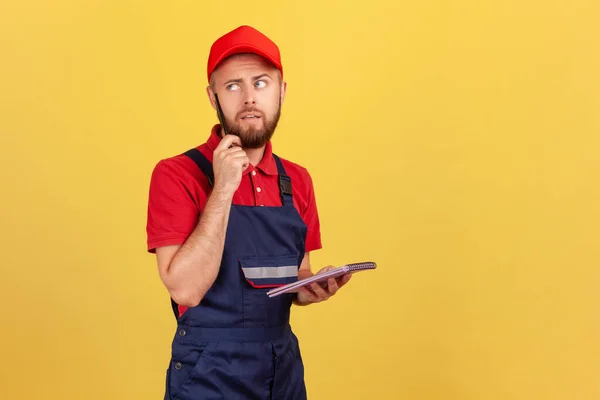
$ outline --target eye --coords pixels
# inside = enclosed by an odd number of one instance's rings
[[[265,81],[261,80],[260,80],[256,82],[255,85],[258,88],[262,88],[266,87],[267,83]]]
[[[239,85],[235,83],[231,83],[233,84],[230,84],[226,86],[227,90],[232,91],[240,90],[239,89]]]

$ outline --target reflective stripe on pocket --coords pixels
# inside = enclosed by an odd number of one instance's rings
[[[258,288],[275,287],[298,281],[298,257],[291,255],[286,256],[262,257],[245,257],[239,258],[240,266],[245,279],[254,287]]]
[[[282,278],[297,277],[298,273],[298,267],[294,265],[290,266],[270,267],[252,267],[242,268],[242,269],[247,279],[275,279]]]

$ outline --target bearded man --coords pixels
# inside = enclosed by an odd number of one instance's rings
[[[219,119],[205,142],[183,153],[160,160],[153,169],[150,185],[147,226],[147,251],[156,255],[159,275],[169,294],[177,325],[172,343],[172,354],[166,374],[165,399],[306,399],[303,364],[298,340],[289,323],[291,306],[317,303],[332,297],[349,279],[351,275],[329,280],[325,286],[314,284],[299,291],[270,298],[265,291],[311,276],[310,252],[322,248],[319,220],[311,177],[306,169],[273,153],[271,139],[277,127],[286,90],[280,53],[276,44],[259,31],[249,26],[240,26],[217,39],[211,47],[207,65],[207,96]],[[333,268],[329,265],[318,272]]]

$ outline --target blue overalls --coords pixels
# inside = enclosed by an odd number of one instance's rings
[[[172,345],[172,356],[166,376],[166,399],[174,400],[227,399],[261,400],[272,399],[298,400],[307,398],[304,380],[304,369],[297,338],[289,326],[290,308],[295,294],[286,294],[269,299],[266,293],[270,288],[297,281],[298,269],[304,256],[307,228],[292,201],[291,181],[278,157],[273,154],[278,168],[282,207],[232,205],[220,270],[215,281],[198,306],[189,308],[179,317],[176,304],[171,300],[177,320],[177,327]],[[212,187],[214,180],[211,163],[195,148],[184,153],[193,160],[207,177]]]

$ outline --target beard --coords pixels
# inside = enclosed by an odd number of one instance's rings
[[[238,114],[249,112],[254,112],[260,115],[260,119],[263,125],[259,128],[251,126],[244,127],[240,124],[233,122],[225,117],[224,123],[227,134],[235,135],[239,137],[243,148],[252,149],[257,149],[263,147],[272,137],[279,122],[281,111],[281,101],[280,101],[275,115],[271,118],[267,118],[265,114],[253,108],[248,108],[243,110]]]

